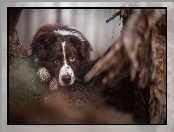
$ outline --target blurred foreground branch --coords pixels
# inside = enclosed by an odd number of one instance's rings
[[[103,85],[104,84],[116,77],[121,70],[128,61],[130,64],[130,69],[131,81],[137,81],[140,88],[149,88],[151,96],[150,97],[150,107],[151,123],[164,123],[166,120],[166,13],[166,9],[134,9],[129,17],[126,21],[123,28],[120,36],[113,44],[109,50],[94,66],[85,77],[85,80],[88,81],[104,72],[106,73],[102,81]]]

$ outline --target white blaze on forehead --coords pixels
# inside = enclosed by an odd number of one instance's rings
[[[75,36],[81,39],[81,41],[85,41],[84,40],[80,34],[78,32],[74,31],[69,31],[62,29],[63,30],[57,29],[59,30],[55,30],[54,32],[60,34],[64,36],[70,35]]]
[[[66,42],[62,42],[62,50],[64,62],[62,68],[60,69],[59,76],[59,84],[62,86],[66,86],[67,84],[64,83],[62,79],[63,76],[68,74],[69,75],[71,76],[71,80],[68,85],[70,85],[74,83],[75,80],[74,73],[71,67],[67,64],[66,58],[65,55],[66,57],[65,46]]]

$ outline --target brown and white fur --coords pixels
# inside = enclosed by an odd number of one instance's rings
[[[90,60],[90,54],[92,50],[91,46],[89,42],[81,32],[74,28],[70,27],[60,24],[44,24],[39,28],[34,36],[31,44],[32,54],[36,63],[39,64],[39,69],[37,73],[42,81],[51,83],[50,84],[50,88],[51,86],[54,90],[57,86],[68,86],[73,84],[78,80],[77,76],[80,71],[79,71],[83,65],[84,64],[89,62]],[[54,84],[56,80],[58,84]]]

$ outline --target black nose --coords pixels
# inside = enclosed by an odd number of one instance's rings
[[[62,78],[63,82],[67,84],[71,81],[71,76],[67,74],[68,75],[63,75]]]

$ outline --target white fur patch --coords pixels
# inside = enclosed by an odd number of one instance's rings
[[[40,77],[41,81],[46,82],[51,78],[51,76],[49,72],[45,67],[42,67],[38,70],[37,75]]]
[[[62,86],[70,85],[74,83],[75,79],[73,70],[72,69],[67,63],[65,56],[66,56],[65,47],[66,42],[62,42],[63,55],[64,59],[64,63],[61,69],[60,68],[59,77],[59,84]],[[71,82],[70,80],[69,84],[64,83],[62,79],[62,78],[64,75],[68,75],[67,74],[71,76]]]
[[[82,37],[78,32],[74,31],[69,31],[62,29],[64,30],[59,30],[59,29],[53,32],[60,34],[64,36],[69,35],[75,36],[81,39],[81,41],[84,41]]]
[[[49,88],[51,90],[59,89],[58,88],[58,84],[56,78],[55,77],[50,81]]]

